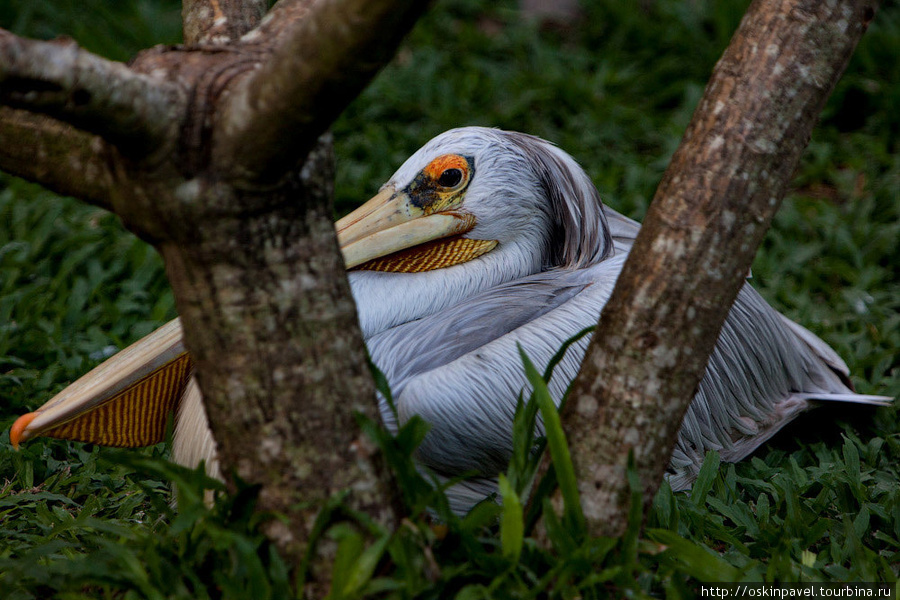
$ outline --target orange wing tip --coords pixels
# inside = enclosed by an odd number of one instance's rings
[[[38,416],[39,412],[32,412],[21,416],[15,421],[10,430],[10,440],[15,450],[19,449],[20,442],[23,441],[22,436],[24,431],[33,420]]]

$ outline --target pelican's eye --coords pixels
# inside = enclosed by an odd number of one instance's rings
[[[425,168],[423,174],[432,185],[438,188],[439,193],[454,191],[467,183],[471,175],[471,159],[457,154],[447,154],[434,159]]]
[[[463,175],[461,170],[456,168],[445,169],[438,179],[438,184],[443,187],[450,188],[454,187],[461,182]]]

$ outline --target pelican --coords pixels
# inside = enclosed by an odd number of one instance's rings
[[[641,226],[602,204],[593,183],[573,158],[549,142],[525,134],[467,126],[440,134],[412,155],[369,202],[335,223],[364,337],[374,363],[385,373],[395,399],[396,413],[380,398],[380,413],[391,431],[417,414],[432,426],[416,454],[419,463],[442,479],[477,473],[449,490],[452,509],[462,514],[496,490],[496,476],[506,469],[512,446],[512,425],[517,399],[527,384],[517,345],[521,345],[536,365],[546,364],[566,340],[597,321]],[[717,450],[725,461],[740,461],[802,412],[825,400],[877,405],[890,404],[888,397],[859,395],[852,390],[847,365],[824,341],[772,309],[749,284],[743,286],[727,318],[698,390],[684,418],[667,474],[673,490],[689,488],[708,450]],[[214,442],[176,320],[108,360],[32,413],[20,417],[10,432],[14,445],[41,434],[114,445],[135,446],[160,442],[165,416],[176,409],[173,459],[191,466],[204,459],[211,474],[220,477]],[[548,386],[557,403],[577,373],[589,340],[586,336],[570,347]]]

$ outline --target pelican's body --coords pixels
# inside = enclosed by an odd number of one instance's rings
[[[359,314],[361,327],[374,363],[385,373],[393,393],[400,422],[419,414],[432,426],[416,457],[439,476],[452,478],[474,470],[482,475],[449,490],[453,510],[464,512],[493,491],[496,476],[505,469],[511,452],[512,421],[518,397],[527,384],[517,347],[521,345],[539,369],[573,335],[597,322],[640,226],[602,205],[590,179],[571,157],[545,141],[530,136],[482,128],[462,128],[438,136],[409,158],[374,199],[337,223],[338,232]],[[744,285],[728,317],[703,380],[683,422],[670,467],[670,481],[675,490],[689,487],[707,450],[715,449],[729,462],[743,458],[817,399],[883,404],[887,398],[855,395],[849,387],[845,363],[822,340],[775,312],[749,285]],[[189,465],[204,460],[216,470],[215,446],[205,421],[199,390],[190,383],[176,421],[174,458]],[[569,349],[549,385],[557,402],[576,374],[589,340],[584,338]],[[397,420],[383,401],[381,410],[386,426],[396,430]],[[18,428],[29,438],[28,422]]]

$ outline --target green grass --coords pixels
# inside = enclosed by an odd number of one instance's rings
[[[157,255],[107,214],[5,176],[0,182],[0,527],[0,597],[130,598],[284,597],[291,582],[251,516],[254,490],[248,488],[208,509],[199,501],[202,478],[160,463],[165,447],[129,454],[53,440],[34,441],[13,453],[6,432],[16,415],[32,409],[99,361],[111,347],[122,348],[174,315],[174,304]],[[531,513],[518,502],[529,457],[522,451],[503,489],[508,508],[483,507],[464,521],[448,518],[448,534],[442,538],[416,517],[393,538],[375,530],[368,542],[345,526],[327,532],[342,547],[337,567],[349,583],[335,597],[378,592],[389,597],[527,597],[536,590],[553,597],[598,597],[615,588],[623,595],[689,597],[702,579],[895,581],[900,569],[900,432],[895,409],[823,409],[812,413],[739,465],[720,465],[712,456],[692,493],[676,495],[663,486],[644,534],[633,528],[622,540],[584,540],[572,529],[578,515],[547,522],[551,551],[534,541]],[[337,212],[345,212],[372,194],[403,160],[430,137],[448,128],[476,123],[524,131],[555,141],[585,165],[607,203],[631,216],[642,216],[716,61],[741,17],[744,2],[593,2],[575,29],[545,32],[518,20],[512,2],[441,1],[418,26],[393,62],[334,127],[338,155]],[[820,335],[846,358],[859,391],[898,397],[900,385],[900,111],[900,6],[888,1],[882,8],[822,116],[784,204],[753,265],[753,283],[775,307]],[[121,60],[152,44],[178,42],[178,5],[173,2],[30,2],[14,0],[0,6],[0,26],[41,38],[66,33],[93,50]],[[415,423],[398,441],[383,439],[415,515],[440,498],[409,466],[408,453],[423,432]],[[180,481],[180,512],[168,509],[168,480]]]

